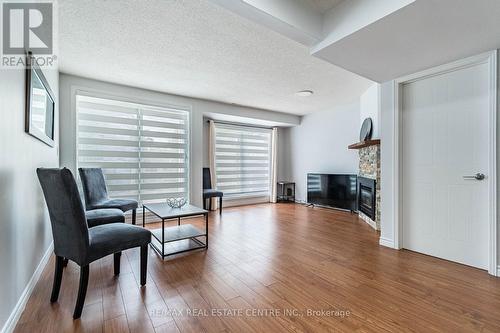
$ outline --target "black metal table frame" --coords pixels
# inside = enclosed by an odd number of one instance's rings
[[[192,217],[204,215],[205,219],[205,233],[195,237],[205,237],[205,243],[202,242],[194,237],[189,237],[176,239],[171,241],[165,242],[165,221],[177,219],[178,223],[177,225],[180,226],[181,222],[181,217],[177,217],[167,218],[163,218],[150,209],[143,205],[143,227],[145,227],[145,211],[146,209],[156,216],[162,220],[162,240],[158,239],[154,233],[152,235],[162,246],[161,250],[151,241],[150,245],[155,251],[159,255],[164,259],[165,257],[182,253],[196,250],[206,248],[204,249],[208,249],[208,212],[201,214],[186,215],[182,217]],[[184,250],[174,252],[165,254],[164,247],[165,249],[165,243],[169,243],[177,241],[183,240],[185,239],[189,239],[201,246],[195,247]]]

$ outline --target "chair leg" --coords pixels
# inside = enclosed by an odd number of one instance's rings
[[[85,300],[88,285],[89,273],[89,267],[87,264],[86,266],[82,266],[80,269],[80,282],[77,300],[76,305],[74,311],[73,318],[76,319],[80,318],[83,308]]]
[[[54,277],[52,293],[51,295],[50,302],[55,303],[58,299],[58,298],[60,290],[62,278],[64,265],[64,258],[59,256],[56,256]]]
[[[212,209],[212,200],[213,202],[212,198],[209,198],[209,211],[213,210]]]
[[[115,276],[120,274],[120,264],[121,252],[116,252],[118,253],[114,253],[114,274]]]
[[[220,214],[222,214],[222,197],[223,196],[219,197],[219,206]]]
[[[206,209],[206,198],[203,198],[203,209],[207,210]]]
[[[141,257],[140,262],[141,260],[140,267],[140,285],[143,286],[146,284],[147,267],[148,255],[148,244],[141,246]]]
[[[132,224],[135,225],[136,225],[136,209],[133,209],[132,212]]]

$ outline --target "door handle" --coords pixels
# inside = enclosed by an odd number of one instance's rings
[[[476,173],[475,175],[467,176],[463,176],[463,179],[467,179],[466,180],[470,179],[477,180],[483,180],[485,179],[485,175],[481,173]]]

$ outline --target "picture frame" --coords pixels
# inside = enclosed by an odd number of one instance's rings
[[[55,112],[56,104],[54,95],[46,79],[41,70],[35,63],[31,61],[31,51],[26,54],[27,59],[26,64],[26,96],[25,119],[25,132],[54,148],[55,130],[54,132]]]

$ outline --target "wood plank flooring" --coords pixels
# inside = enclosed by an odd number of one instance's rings
[[[210,248],[206,251],[188,253],[163,261],[150,249],[147,286],[141,289],[139,285],[139,249],[126,251],[122,259],[120,277],[114,277],[112,256],[91,264],[88,294],[81,319],[73,322],[72,315],[78,284],[78,267],[72,263],[65,269],[59,301],[52,305],[49,301],[52,283],[54,258],[50,261],[36,287],[16,328],[16,332],[306,332],[406,332],[465,332],[469,331],[500,332],[500,279],[491,277],[484,271],[408,251],[397,251],[378,246],[378,236],[368,225],[349,213],[290,204],[265,204],[224,209],[223,215],[211,214],[209,223]],[[202,219],[192,220],[202,226]]]

